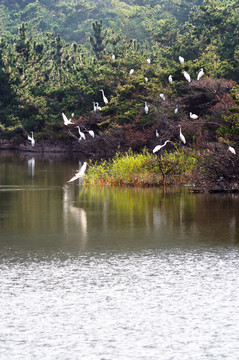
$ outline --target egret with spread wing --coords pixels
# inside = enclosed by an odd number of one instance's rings
[[[85,175],[85,171],[87,166],[87,162],[84,162],[82,166],[79,171],[80,172],[77,172],[68,182],[67,180],[68,184],[70,182],[72,182],[83,177]]]
[[[65,125],[68,126],[66,125],[74,124],[74,122],[73,124],[70,118],[69,120],[63,112],[62,115],[64,121],[64,125]]]

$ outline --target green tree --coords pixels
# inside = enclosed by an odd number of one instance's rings
[[[107,41],[106,39],[107,31],[103,31],[102,21],[101,19],[98,23],[97,19],[96,21],[92,23],[93,36],[90,36],[90,42],[93,50],[98,60],[101,56],[101,55],[105,49]]]

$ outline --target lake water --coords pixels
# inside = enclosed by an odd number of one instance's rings
[[[80,165],[77,155],[69,159],[52,154],[46,156],[26,153],[0,152],[0,360],[44,359],[135,360],[174,360],[238,359],[239,349],[239,196],[235,194],[190,194],[185,191],[171,190],[163,193],[161,189],[143,189],[90,187],[82,186],[78,181],[71,184],[66,184]]]

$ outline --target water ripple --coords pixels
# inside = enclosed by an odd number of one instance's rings
[[[181,359],[185,360],[224,359],[236,360],[239,349],[239,314],[238,310],[239,300],[238,288],[239,284],[238,249],[219,249],[205,252],[176,250],[172,252],[162,251],[147,251],[139,253],[111,254],[100,255],[85,254],[63,260],[58,257],[39,261],[38,259],[21,262],[7,261],[1,264],[1,287],[0,304],[2,309],[0,319],[0,343],[1,359],[80,359],[117,359],[158,360]]]

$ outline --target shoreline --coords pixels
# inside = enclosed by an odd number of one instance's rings
[[[69,159],[70,155],[73,158],[80,158],[81,161],[85,161],[94,160],[99,161],[103,160],[109,163],[112,157],[107,156],[107,151],[104,153],[105,157],[102,156],[102,148],[94,145],[93,149],[89,149],[89,145],[86,143],[70,142],[66,143],[64,140],[38,140],[33,148],[30,143],[24,142],[26,143],[7,140],[0,141],[0,156],[8,152],[14,152],[24,158],[30,156],[35,156],[38,158],[46,159],[51,156],[58,158]],[[195,193],[208,193],[212,194],[216,193],[227,194],[235,194],[239,193],[239,184],[236,177],[230,181],[226,180],[226,178],[215,181],[205,182],[205,179],[196,178],[199,173],[195,173],[194,177],[190,179],[191,185],[182,183],[176,186],[183,187],[188,187],[188,191]],[[171,187],[170,178],[167,184],[167,180],[164,186],[160,177],[159,181],[151,186],[160,187]],[[136,186],[148,188],[150,185],[146,183],[145,184],[141,183],[140,186],[134,183],[125,183],[120,186],[138,187]],[[98,139],[95,145],[99,143]],[[103,185],[104,181],[100,183]],[[92,150],[96,150],[93,153]]]

